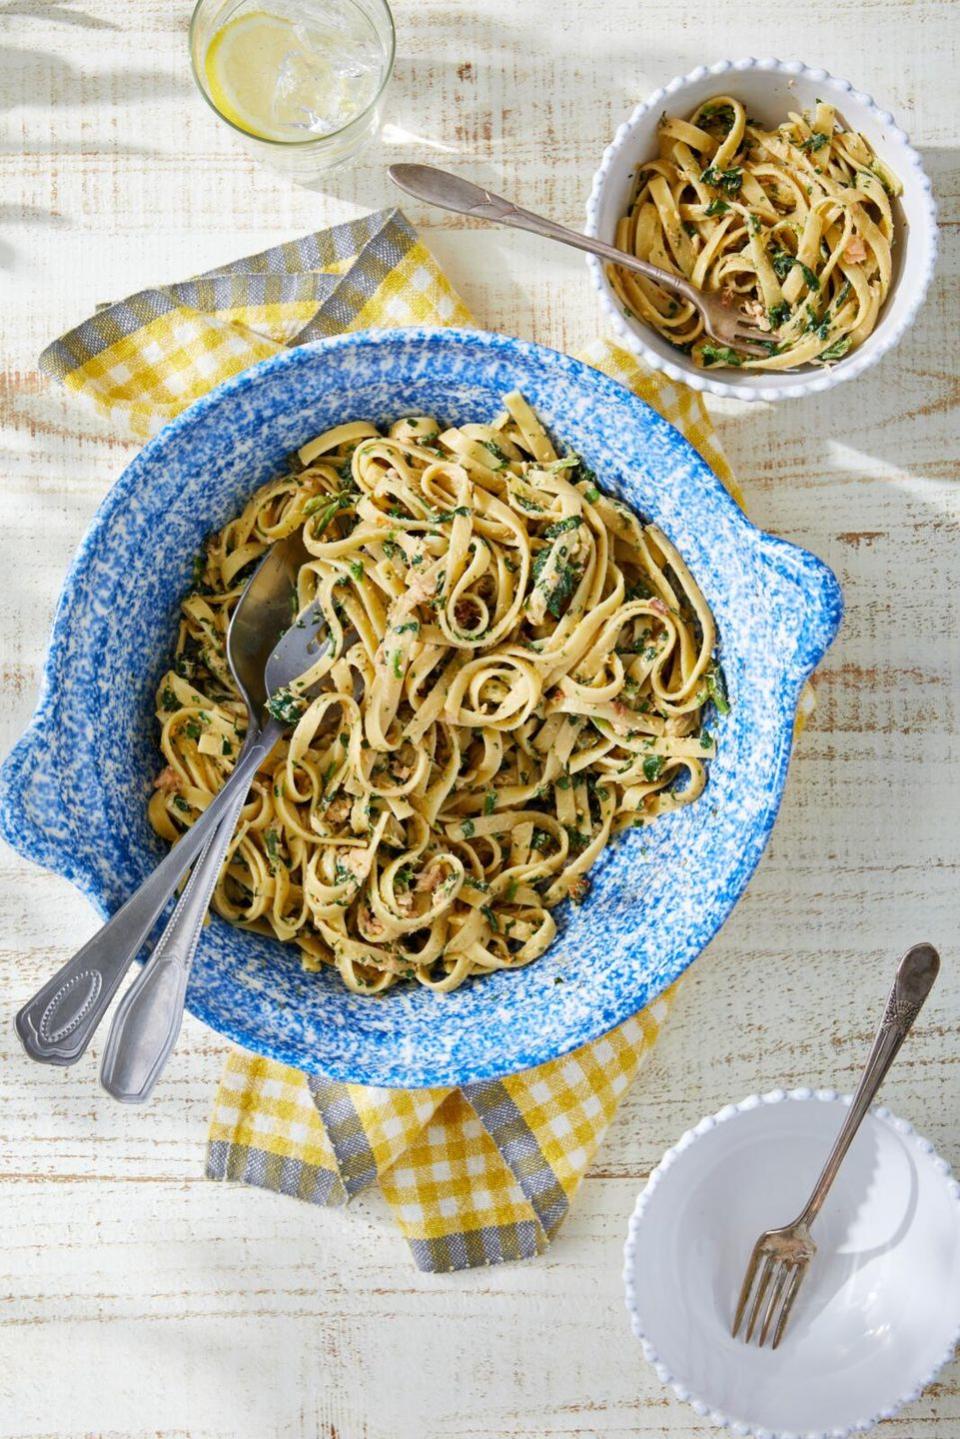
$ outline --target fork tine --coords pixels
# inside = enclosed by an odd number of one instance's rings
[[[750,341],[738,338],[734,338],[731,347],[753,358],[764,358],[769,356],[770,352],[767,348]]]
[[[775,1350],[778,1346],[782,1338],[795,1298],[806,1272],[807,1264],[798,1264],[794,1270],[784,1296],[779,1318],[774,1333],[771,1347]]]
[[[779,1303],[788,1279],[792,1272],[793,1266],[782,1260],[776,1280],[773,1286],[761,1325],[758,1340],[758,1347],[764,1346],[773,1319],[778,1310]]]
[[[764,1262],[760,1273],[756,1293],[749,1317],[744,1337],[746,1343],[750,1342],[763,1300],[772,1278],[777,1261],[769,1254],[764,1254]]]
[[[755,341],[768,341],[772,339],[772,332],[763,330],[758,327],[754,326],[738,321],[735,326],[735,333],[738,338]]]
[[[731,1331],[731,1336],[735,1338],[738,1332],[754,1283],[761,1254],[759,1243],[752,1250],[743,1282],[741,1287]]]

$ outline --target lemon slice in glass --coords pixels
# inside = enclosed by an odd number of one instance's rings
[[[204,56],[204,74],[210,97],[219,112],[232,123],[258,138],[269,140],[307,139],[310,135],[301,130],[298,136],[291,126],[276,122],[274,105],[277,83],[291,54],[302,47],[294,25],[284,18],[261,11],[248,11],[229,21],[213,38]]]

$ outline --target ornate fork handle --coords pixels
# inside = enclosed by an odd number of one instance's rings
[[[115,1098],[125,1103],[143,1103],[149,1098],[178,1037],[181,1027],[188,979],[210,901],[241,812],[248,795],[250,779],[283,732],[283,727],[271,719],[254,742],[246,746],[228,783],[232,797],[215,834],[197,862],[173,914],[146,964],[126,991],[115,1012],[102,1059],[100,1077],[102,1086]]]
[[[18,1012],[15,1026],[26,1053],[37,1062],[66,1066],[75,1063],[85,1051],[122,980],[185,873],[210,840],[232,799],[225,787],[128,900],[81,949],[64,964]]]
[[[900,963],[873,1046],[843,1125],[806,1206],[797,1222],[810,1225],[820,1209],[862,1121],[923,1005],[939,972],[940,961],[936,950],[930,944],[919,944],[910,949]]]
[[[699,306],[705,301],[701,292],[684,277],[675,275],[599,240],[568,228],[516,205],[510,201],[458,176],[431,166],[403,164],[389,167],[390,176],[405,192],[442,208],[524,230],[597,256],[621,267],[639,273]]]

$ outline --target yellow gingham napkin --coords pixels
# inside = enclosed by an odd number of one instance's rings
[[[600,1141],[672,1003],[673,989],[617,1029],[561,1059],[513,1076],[454,1089],[388,1090],[329,1082],[243,1051],[232,1052],[220,1084],[210,1125],[207,1173],[214,1180],[236,1180],[326,1205],[344,1204],[357,1191],[378,1182],[420,1269],[443,1271],[530,1257],[546,1249],[570,1206]],[[104,308],[43,352],[40,367],[139,437],[148,435],[224,379],[285,347],[340,332],[387,325],[471,325],[471,316],[411,226],[393,209],[304,237],[185,282],[148,290]],[[631,388],[686,434],[737,499],[741,497],[698,394],[646,369],[624,350],[596,340],[582,357]]]

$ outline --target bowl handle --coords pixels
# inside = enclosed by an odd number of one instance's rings
[[[843,596],[838,580],[827,565],[808,551],[770,534],[757,531],[757,546],[762,567],[761,579],[764,599],[778,633],[777,658],[783,664],[785,679],[798,690],[820,662],[836,635],[843,616]]]
[[[41,707],[0,768],[0,835],[21,855],[66,877],[86,893],[90,893],[90,879],[77,865],[78,847],[62,796],[62,775],[58,752],[58,732],[48,713]]]

